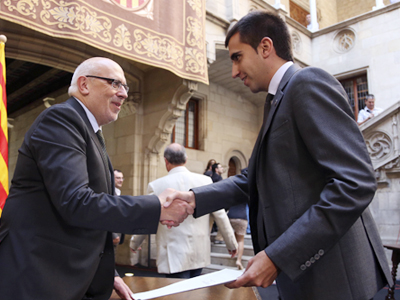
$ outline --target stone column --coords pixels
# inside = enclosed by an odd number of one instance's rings
[[[231,0],[228,9],[229,9],[228,14],[228,19],[230,22],[234,21],[238,21],[240,18],[240,11],[239,0]]]
[[[311,22],[307,27],[311,32],[315,32],[315,31],[319,30],[319,26],[317,18],[317,13],[316,0],[310,0],[310,6]]]
[[[376,6],[373,7],[373,10],[376,10],[381,8],[385,6],[383,2],[383,0],[376,0]]]
[[[285,8],[285,7],[281,2],[281,0],[275,0],[274,8],[275,7],[277,9],[287,10]]]

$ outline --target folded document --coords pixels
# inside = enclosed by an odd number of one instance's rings
[[[133,298],[136,300],[146,300],[173,294],[207,287],[226,283],[234,281],[243,274],[243,270],[224,269],[224,270],[219,271],[203,275],[171,284],[167,286],[157,289],[145,292],[133,294]]]

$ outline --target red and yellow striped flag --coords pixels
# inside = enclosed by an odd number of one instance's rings
[[[6,77],[5,54],[5,43],[1,38],[0,43],[0,219],[2,212],[8,193],[8,133],[7,110],[6,87]]]

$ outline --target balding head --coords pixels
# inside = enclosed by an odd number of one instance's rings
[[[101,76],[100,74],[102,69],[106,69],[113,65],[118,67],[122,69],[117,63],[112,60],[108,58],[102,57],[93,57],[84,61],[76,68],[72,77],[70,86],[68,90],[69,96],[74,96],[79,99],[79,91],[77,83],[80,76],[84,76],[89,74],[92,75],[96,75]]]
[[[173,143],[166,147],[166,148],[164,152],[164,157],[166,162],[166,166],[168,171],[173,168],[178,166],[182,166],[186,164],[187,157],[185,149],[182,145],[175,143]]]
[[[82,102],[94,116],[99,126],[104,125],[116,120],[121,109],[123,102],[127,97],[127,90],[125,89],[126,81],[123,70],[117,63],[110,59],[102,57],[93,57],[82,62],[76,69],[73,75],[68,92],[70,96],[73,96]]]

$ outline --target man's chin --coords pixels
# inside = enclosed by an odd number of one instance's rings
[[[260,89],[257,89],[253,87],[254,88],[250,87],[249,88],[252,93],[256,93],[260,92]]]

